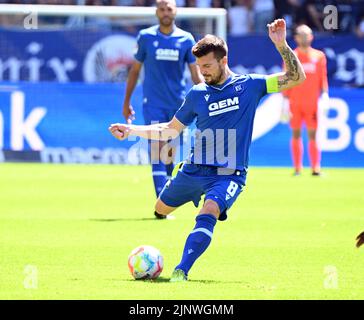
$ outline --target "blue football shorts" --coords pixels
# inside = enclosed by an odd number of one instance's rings
[[[240,171],[238,170],[229,175],[224,175],[218,174],[218,168],[213,166],[193,164],[194,163],[186,163],[178,170],[177,175],[169,180],[164,187],[159,196],[162,202],[167,205],[173,207],[178,207],[190,201],[194,203],[195,207],[198,207],[202,195],[205,194],[204,202],[209,198],[218,204],[220,211],[219,221],[223,221],[227,219],[227,211],[233,204],[241,192],[245,185],[247,170]]]
[[[173,117],[177,109],[166,109],[154,107],[149,107],[143,106],[143,114],[145,125],[148,125],[154,123],[160,123],[169,122]]]

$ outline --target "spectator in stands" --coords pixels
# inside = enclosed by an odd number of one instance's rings
[[[148,0],[134,0],[133,6],[137,6],[142,7],[149,6],[153,5],[153,2]]]
[[[40,25],[53,26],[62,26],[66,24],[69,18],[70,17],[62,16],[42,16],[42,15],[38,17],[38,22]],[[78,1],[74,0],[38,0],[36,4],[47,5],[76,5]]]
[[[179,7],[184,7],[186,5],[185,0],[176,0],[176,6]]]
[[[287,27],[287,33],[290,34],[294,28],[296,19],[297,12],[301,9],[300,8],[302,0],[274,0],[275,12],[275,18],[281,18],[285,19]]]
[[[24,0],[26,1],[22,1],[22,3],[28,3],[32,2],[36,4],[57,5],[76,5],[77,3],[77,1],[75,0],[44,0],[30,1]]]
[[[196,0],[196,7],[201,8],[209,8],[211,5],[211,0]]]
[[[232,2],[232,6],[228,10],[228,19],[229,31],[230,35],[235,36],[239,36],[244,35],[252,31],[253,18],[252,9],[252,0],[236,0]]]
[[[361,38],[364,36],[364,0],[354,0],[352,11],[354,15],[355,19],[353,30],[352,30],[354,34]]]
[[[358,11],[357,9],[360,5],[361,0],[305,0],[303,4],[303,10],[299,10],[301,14],[300,19],[297,23],[305,23],[310,26],[313,30],[321,32],[338,32],[345,33],[354,32],[355,26],[356,15]],[[338,29],[332,29],[325,27],[324,22],[326,15],[324,10],[327,5],[334,5],[338,12],[337,18],[338,20]]]
[[[361,19],[360,17],[359,22],[356,27],[356,35],[361,38],[364,38],[364,12],[361,16]]]
[[[197,3],[196,0],[186,0],[185,2],[185,6],[188,7],[196,7]]]
[[[134,2],[134,0],[117,0],[117,5],[120,6],[133,6]]]
[[[204,29],[205,23],[203,19],[182,19],[179,24],[182,29],[185,29],[190,31],[195,38],[199,38],[201,34],[205,34]],[[197,7],[197,1],[195,0],[185,0],[185,6],[188,7]]]
[[[86,0],[85,4],[87,5],[102,6],[113,6],[117,5],[117,1],[115,0]]]
[[[228,3],[225,3],[229,1],[217,0],[212,0],[211,3],[211,7],[214,8],[224,8],[225,4],[226,4]]]
[[[110,30],[112,27],[111,19],[107,17],[86,17],[85,21],[87,26],[92,27],[100,28],[108,30]],[[113,6],[117,5],[117,4],[116,0],[86,0],[86,5],[101,6]]]
[[[7,15],[1,14],[0,17],[0,26],[3,27],[17,26],[21,26],[23,23],[24,17],[26,16],[16,15]],[[21,4],[22,2],[23,1],[17,0],[0,0],[0,4]]]
[[[254,25],[254,32],[261,33],[265,33],[267,28],[267,24],[271,22],[274,18],[274,1],[272,0],[253,0]]]

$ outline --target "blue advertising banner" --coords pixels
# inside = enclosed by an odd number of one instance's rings
[[[83,82],[125,82],[128,70],[133,60],[133,54],[136,43],[134,34],[97,30],[83,30],[27,31],[0,29],[0,80],[15,82],[20,81]],[[364,41],[353,35],[332,35],[316,37],[312,46],[325,52],[327,57],[329,84],[334,87],[347,86],[364,86]],[[282,60],[268,37],[264,35],[253,35],[255,36],[228,37],[229,53],[229,63],[234,71],[238,73],[256,73],[267,74],[281,71]],[[295,48],[293,40],[289,38],[289,44]]]
[[[109,124],[124,121],[121,112],[124,90],[124,85],[108,83],[102,84],[92,84],[74,83],[70,84],[42,83],[31,84],[23,82],[0,84],[0,152],[0,161],[12,160],[10,153],[17,152],[23,155],[29,152],[38,152],[38,157],[31,156],[31,161],[83,163],[124,163],[135,164],[148,163],[148,142],[143,139],[136,139],[119,142],[108,131]],[[348,167],[364,167],[364,89],[354,89],[332,88],[330,92],[330,111],[328,116],[321,115],[320,120],[319,141],[322,152],[323,166]],[[280,117],[282,98],[281,94],[271,94],[262,101],[257,111],[249,164],[263,166],[291,166],[289,144],[291,132],[287,124],[280,124]],[[137,86],[132,102],[136,112],[136,124],[143,124],[141,87]],[[180,150],[178,158],[183,158],[187,156],[191,144],[187,133],[184,137],[184,146]],[[306,153],[305,165],[308,164]]]
[[[121,82],[126,79],[128,68],[133,60],[133,53],[136,43],[135,35],[96,30],[73,30],[51,31],[23,31],[0,29],[0,80],[16,82],[17,81],[27,81],[36,82],[40,81],[63,82]]]
[[[329,85],[335,87],[346,86],[355,87],[364,86],[364,41],[356,36],[350,35],[344,35],[336,36],[332,35],[330,36],[322,36],[314,39],[312,46],[317,49],[321,50],[326,54],[327,60],[327,70]],[[243,37],[229,37],[228,42],[230,52],[229,57],[229,62],[236,73],[248,73],[269,74],[281,71],[282,59],[270,40],[267,36],[245,36]],[[295,48],[296,46],[292,38],[287,41],[291,47]]]

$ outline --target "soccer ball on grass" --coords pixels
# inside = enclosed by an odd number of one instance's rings
[[[134,249],[131,253],[128,258],[128,266],[131,273],[134,279],[156,279],[161,273],[163,269],[163,257],[160,253],[158,249],[148,245],[143,245]]]

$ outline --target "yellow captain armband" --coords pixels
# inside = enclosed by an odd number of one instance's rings
[[[274,93],[279,92],[278,85],[278,76],[276,75],[270,75],[266,77],[267,94],[268,93]]]

